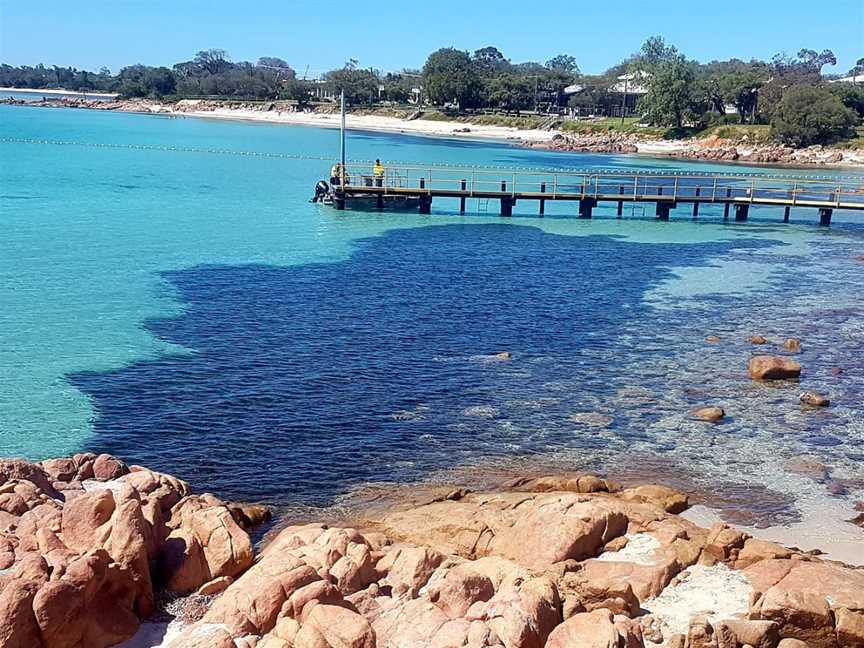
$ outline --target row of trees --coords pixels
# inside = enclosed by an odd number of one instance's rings
[[[0,85],[31,88],[67,88],[71,90],[112,91],[128,97],[213,97],[309,101],[315,92],[344,92],[350,104],[420,101],[455,110],[490,108],[516,113],[530,109],[541,111],[569,107],[598,116],[634,112],[651,125],[698,128],[730,118],[729,107],[734,108],[734,119],[742,124],[755,123],[771,124],[780,138],[800,146],[847,136],[864,114],[864,84],[828,83],[822,68],[837,64],[833,52],[802,49],[794,57],[780,53],[769,61],[731,59],[701,64],[692,60],[659,37],[652,37],[634,54],[600,75],[582,75],[574,57],[563,53],[545,62],[512,63],[495,47],[485,47],[472,53],[442,47],[428,57],[422,69],[383,74],[350,60],[341,68],[328,72],[317,82],[302,80],[284,59],[263,56],[256,62],[233,62],[223,49],[200,50],[193,59],[175,64],[172,68],[137,65],[125,67],[114,76],[105,68],[95,72],[52,66],[0,66]],[[848,74],[864,74],[864,58]],[[627,79],[631,94],[622,93],[622,79]]]
[[[769,62],[732,60],[701,65],[688,59],[660,37],[647,40],[639,52],[620,66],[628,72],[644,75],[647,92],[640,100],[639,111],[650,124],[681,128],[686,125],[699,128],[726,118],[726,106],[733,106],[739,123],[769,123],[776,138],[797,146],[825,143],[851,135],[864,114],[864,86],[844,83],[829,84],[821,72],[824,66],[837,64],[832,51],[801,49],[795,57],[779,54]],[[864,66],[863,58],[852,71]]]
[[[7,65],[0,66],[0,85],[32,89],[61,88],[77,91],[115,92],[127,97],[148,97],[157,98],[170,97],[214,96],[259,99],[292,98],[305,98],[308,89],[297,81],[295,71],[282,59],[274,57],[262,57],[256,62],[232,62],[224,50],[212,49],[198,52],[192,60],[178,63],[171,68],[134,65],[122,68],[116,76],[104,67],[97,73],[55,66],[47,67],[43,65],[14,67]]]

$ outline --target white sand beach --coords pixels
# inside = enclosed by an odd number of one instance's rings
[[[21,93],[49,96],[56,95],[95,98],[102,98],[111,99],[117,97],[118,93],[83,92],[64,89],[40,89],[9,87],[0,87],[0,92]]]
[[[419,119],[411,120],[375,115],[350,115],[346,116],[346,126],[351,129],[402,133],[419,135],[518,141],[543,142],[549,141],[556,135],[556,131],[532,130],[521,130],[516,128],[499,126],[482,126],[457,122],[436,121]],[[283,111],[274,110],[266,111],[237,108],[218,108],[210,110],[196,110],[192,102],[180,101],[178,105],[179,112],[187,116],[218,119],[253,121],[280,124],[301,125],[332,128],[340,128],[340,116],[335,114]]]

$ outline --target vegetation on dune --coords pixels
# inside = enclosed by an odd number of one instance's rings
[[[854,136],[858,118],[853,110],[844,106],[840,98],[824,88],[802,85],[793,87],[786,91],[772,114],[771,127],[775,137],[793,146],[800,147],[818,143],[829,143]]]

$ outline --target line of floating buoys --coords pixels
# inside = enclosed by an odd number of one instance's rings
[[[392,166],[407,166],[432,170],[441,169],[458,171],[519,172],[554,175],[559,174],[593,176],[637,176],[675,176],[740,178],[824,181],[834,182],[845,180],[860,182],[861,176],[829,176],[809,174],[797,175],[752,172],[733,172],[715,173],[694,170],[680,171],[661,169],[615,169],[611,168],[589,169],[574,167],[538,167],[487,165],[466,166],[446,163],[431,163],[411,161],[386,160],[385,164]],[[330,155],[313,155],[276,153],[253,151],[234,151],[227,149],[199,149],[191,147],[184,147],[138,144],[97,143],[59,140],[45,140],[29,138],[0,138],[0,142],[104,148],[216,154],[291,160],[317,160],[330,162],[335,158]],[[348,160],[348,164],[372,164],[375,160]]]

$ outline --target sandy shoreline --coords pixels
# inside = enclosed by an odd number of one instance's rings
[[[418,119],[409,121],[393,117],[369,115],[350,115],[346,115],[346,125],[349,129],[399,133],[412,135],[479,139],[518,142],[522,141],[535,142],[549,142],[556,136],[556,131],[530,130],[520,130],[516,128],[497,126],[480,126],[469,124]],[[193,117],[228,120],[249,121],[263,123],[309,126],[327,128],[340,128],[340,115],[302,112],[272,111],[264,112],[260,111],[229,108],[221,108],[213,110],[192,110],[174,111],[175,114]]]
[[[0,92],[9,92],[42,95],[65,95],[79,97],[96,97],[112,99],[118,97],[117,93],[85,92],[62,89],[38,89],[10,87],[0,87]]]

